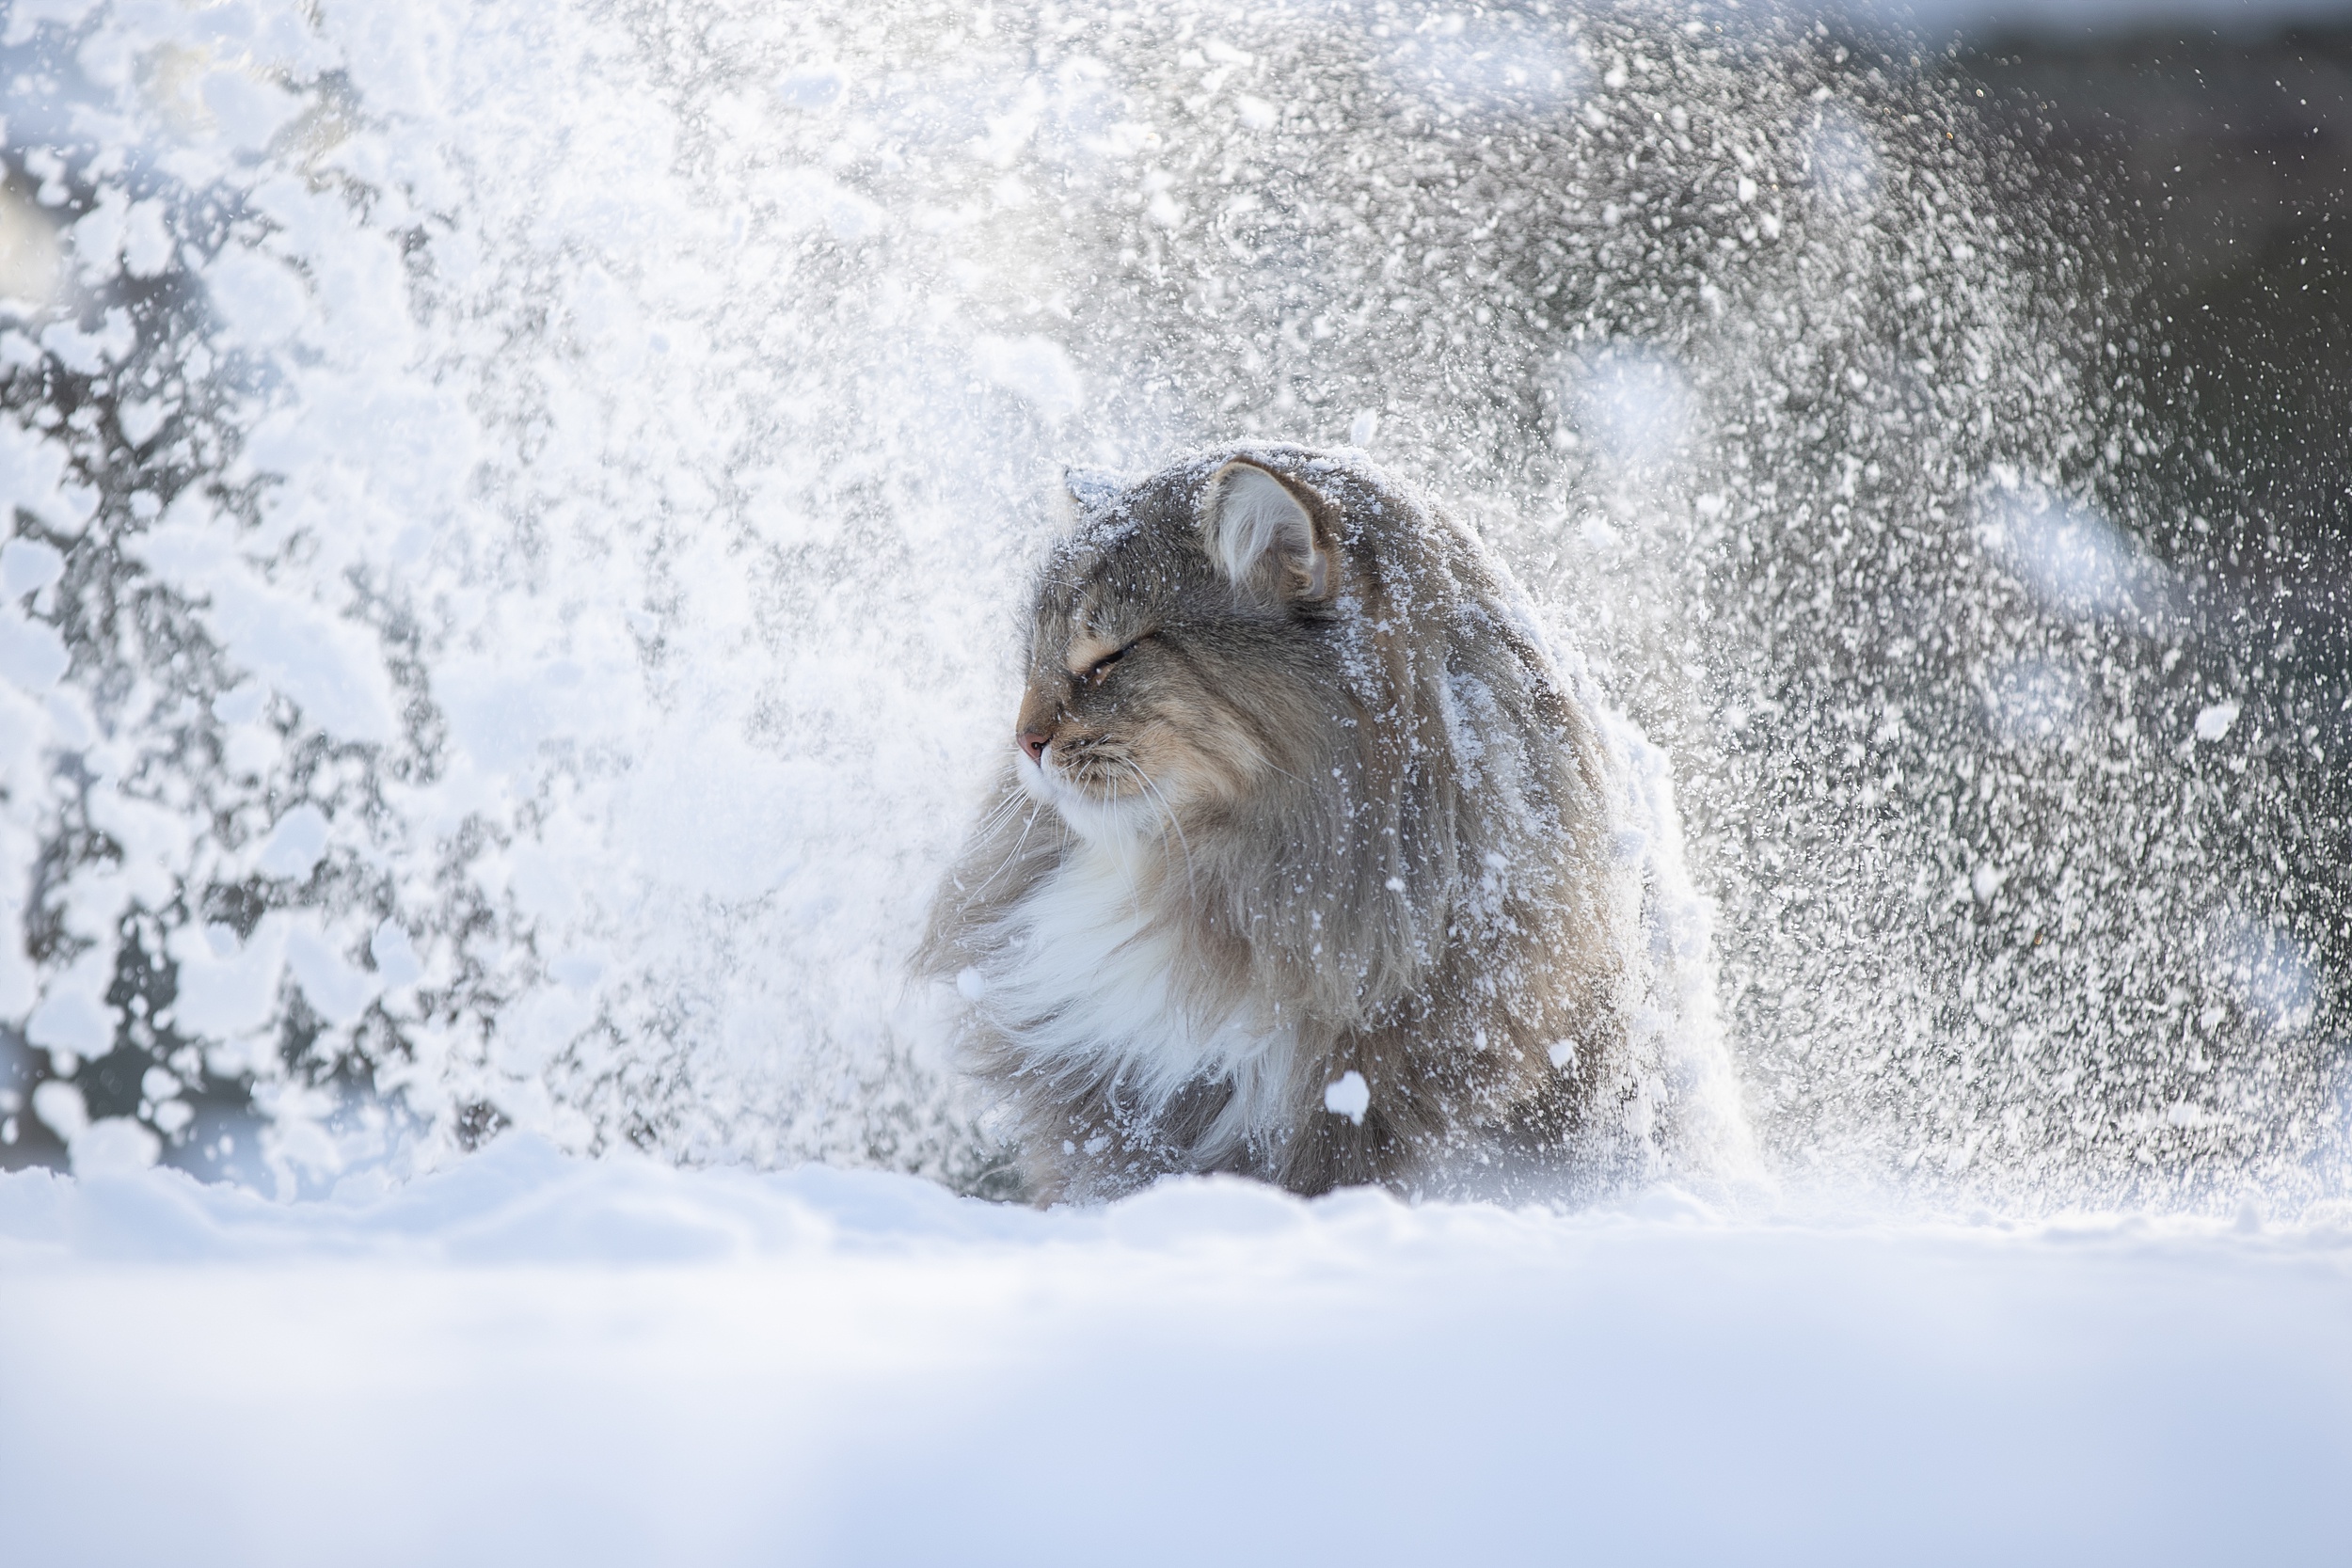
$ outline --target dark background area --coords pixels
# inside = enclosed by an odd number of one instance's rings
[[[2249,657],[2269,657],[2272,680],[2323,692],[2352,693],[2346,585],[2352,582],[2352,470],[2344,450],[2352,396],[2352,280],[2344,262],[2352,209],[2352,14],[2340,24],[2262,31],[2184,28],[1984,33],[1966,40],[1948,69],[1981,96],[1986,133],[2007,149],[2013,193],[2086,267],[2066,302],[2102,349],[2083,388],[2122,453],[2107,480],[2113,512],[2204,590],[2217,618],[2244,627]],[[2338,701],[2323,740],[2337,760],[2352,763],[2352,715]]]

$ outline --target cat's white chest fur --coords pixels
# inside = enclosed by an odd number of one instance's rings
[[[1236,1010],[1218,1017],[1200,1017],[1181,982],[1182,943],[1152,921],[1137,897],[1135,853],[1123,845],[1083,842],[1013,910],[1001,942],[980,968],[964,975],[964,989],[994,1025],[1049,1076],[1063,1071],[1115,1078],[1122,1101],[1148,1114],[1162,1109],[1177,1091],[1198,1079],[1231,1079],[1236,1093],[1206,1141],[1230,1144],[1283,1120],[1282,1096],[1295,1047],[1295,1029]]]

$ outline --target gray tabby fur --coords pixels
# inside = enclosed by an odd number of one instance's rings
[[[1052,736],[1042,768],[1016,745],[981,821],[937,895],[917,966],[962,991],[961,1059],[1003,1106],[1030,1196],[1041,1201],[1110,1197],[1168,1172],[1240,1172],[1307,1195],[1347,1184],[1541,1196],[1590,1185],[1633,1159],[1626,1109],[1643,1097],[1627,1025],[1641,988],[1627,965],[1641,923],[1639,877],[1617,864],[1607,823],[1607,754],[1585,705],[1556,666],[1516,589],[1482,544],[1355,455],[1258,444],[1202,451],[1127,487],[1074,483],[1077,521],[1035,578],[1020,729]],[[1273,475],[1311,523],[1311,536],[1274,536],[1234,574],[1218,557],[1241,502],[1279,508],[1279,499],[1236,464]],[[1370,1089],[1360,1118],[1347,1114],[1349,1072]]]

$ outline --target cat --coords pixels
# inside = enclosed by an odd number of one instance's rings
[[[1724,1092],[1707,1039],[1661,1047],[1660,965],[1693,944],[1645,910],[1645,882],[1680,868],[1671,807],[1629,830],[1665,778],[1655,753],[1607,743],[1596,697],[1562,668],[1504,570],[1481,543],[1354,453],[1255,444],[1196,453],[1135,484],[1073,473],[1069,530],[1036,576],[1015,735],[988,810],[935,898],[917,969],[956,985],[961,1062],[1003,1107],[1028,1196],[1040,1202],[1113,1198],[1171,1172],[1238,1172],[1308,1196],[1343,1185],[1528,1196],[1657,1167],[1692,1103]],[[1712,986],[1682,983],[1686,1026],[1704,1037]]]

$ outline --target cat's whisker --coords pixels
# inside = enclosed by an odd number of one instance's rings
[[[1023,850],[1041,813],[1046,809],[1041,803],[1029,800],[1030,814],[1023,827],[1022,833],[1011,850],[990,877],[974,891],[974,897],[983,894],[999,879],[1021,863]],[[1008,807],[1018,804],[1023,797],[1008,797]]]
[[[1136,843],[1125,834],[1114,833],[1103,840],[1127,884],[1129,897],[1136,911],[1142,911],[1146,901],[1144,890],[1136,859]]]
[[[1025,794],[1017,790],[1005,793],[984,815],[979,825],[974,832],[980,834],[992,834],[1008,821],[1012,812],[1025,802]]]
[[[1135,776],[1144,790],[1156,800],[1165,824],[1160,833],[1164,848],[1168,830],[1174,830],[1187,874],[1187,893],[1197,906],[1197,888],[1189,845],[1174,810],[1163,793],[1137,764],[1128,761],[1123,764]]]

